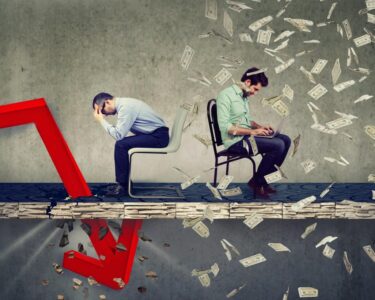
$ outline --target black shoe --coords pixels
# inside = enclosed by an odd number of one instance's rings
[[[106,195],[111,196],[121,196],[128,195],[128,190],[126,186],[118,183],[114,185],[107,188],[107,192]]]

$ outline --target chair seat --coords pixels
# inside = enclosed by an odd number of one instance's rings
[[[136,153],[142,152],[149,153],[169,153],[176,152],[176,151],[175,147],[167,146],[168,147],[158,148],[133,148],[128,151],[129,156],[130,155]]]
[[[220,157],[224,156],[241,157],[247,157],[248,155],[247,151],[244,148],[243,151],[230,151],[227,149],[225,149],[217,153],[217,156]]]

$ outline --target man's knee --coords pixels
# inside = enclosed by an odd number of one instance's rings
[[[274,139],[274,144],[273,151],[278,154],[279,154],[283,153],[286,147],[286,146],[283,140],[279,139]]]
[[[284,134],[283,141],[284,139],[285,149],[289,149],[289,148],[291,144],[291,140],[289,136],[285,135]]]
[[[127,142],[126,138],[121,140],[116,141],[115,145],[115,149],[124,149],[129,150],[131,147],[129,143]]]

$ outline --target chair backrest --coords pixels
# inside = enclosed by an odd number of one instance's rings
[[[223,144],[217,118],[217,110],[216,101],[215,99],[211,99],[208,103],[207,108],[207,114],[209,125],[212,142],[215,155],[217,154],[217,147],[222,145]]]
[[[174,152],[178,150],[181,144],[181,141],[184,124],[186,120],[188,114],[187,110],[181,107],[180,107],[175,118],[172,129],[171,134],[170,140],[168,145],[169,151]]]

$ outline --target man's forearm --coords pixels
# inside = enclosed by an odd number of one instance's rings
[[[252,129],[235,126],[232,126],[228,131],[229,134],[234,135],[251,135],[253,134],[253,130]]]
[[[251,121],[250,123],[251,127],[255,129],[259,128],[263,127],[262,126],[254,121]]]

